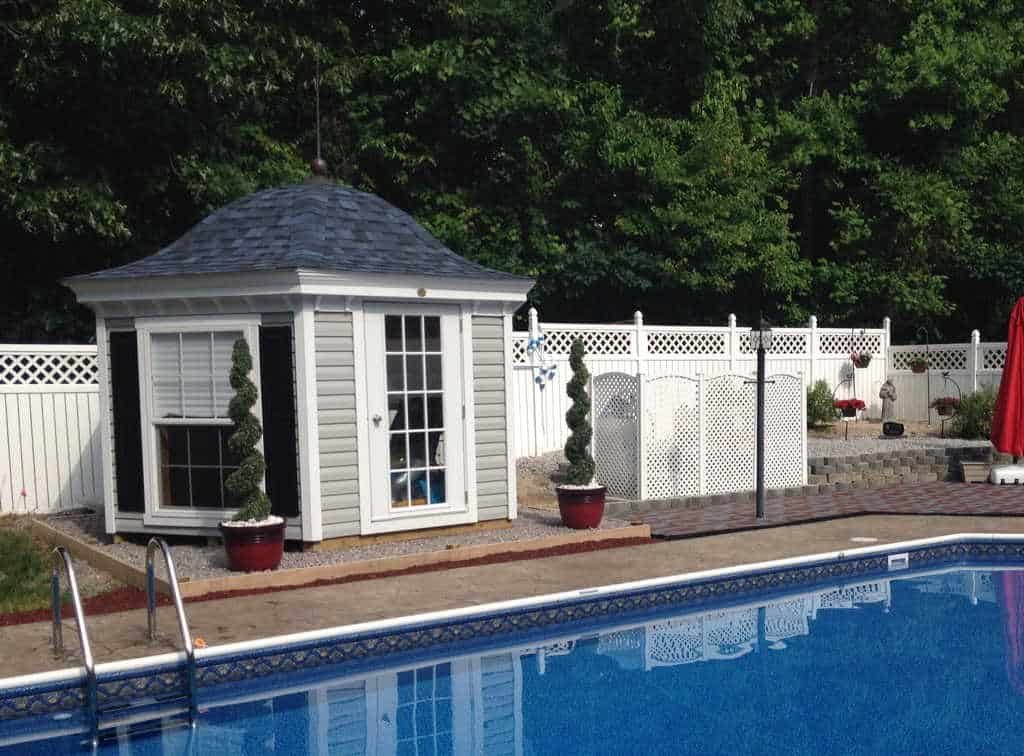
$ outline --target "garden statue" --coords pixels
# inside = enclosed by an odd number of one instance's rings
[[[883,422],[892,421],[896,419],[894,404],[897,398],[897,394],[896,389],[891,379],[887,379],[882,385],[879,392],[879,398],[882,399],[882,412],[881,417]]]
[[[895,386],[891,379],[887,379],[882,385],[879,392],[879,398],[882,399],[882,428],[883,436],[889,438],[896,438],[902,436],[905,430],[904,425],[896,420],[895,405],[897,394]]]

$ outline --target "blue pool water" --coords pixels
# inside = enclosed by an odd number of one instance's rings
[[[319,668],[313,676],[283,675],[204,703],[197,727],[146,724],[123,726],[102,739],[101,754],[504,754],[529,756],[547,754],[1022,754],[1024,746],[1024,570],[958,568],[867,579],[730,605],[706,605],[693,612],[653,613],[642,622],[586,628],[480,649],[468,654],[408,659],[400,666]],[[76,752],[82,736],[22,742],[0,752],[24,754]]]

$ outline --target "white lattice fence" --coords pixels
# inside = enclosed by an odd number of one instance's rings
[[[648,378],[617,373],[598,376],[593,380],[594,410],[594,452],[597,479],[615,496],[633,499],[658,499],[717,494],[754,488],[756,389],[745,376],[730,375],[696,379],[683,376]],[[766,389],[766,482],[769,487],[802,486],[806,481],[806,407],[803,382],[799,376],[773,375]]]
[[[95,503],[102,498],[102,485],[96,348],[92,346],[0,345],[0,512],[50,512]]]

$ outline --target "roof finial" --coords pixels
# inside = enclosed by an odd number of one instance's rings
[[[320,76],[319,55],[317,52],[316,57],[316,72],[314,80],[315,104],[315,127],[316,155],[310,164],[311,170],[314,177],[326,178],[328,170],[327,162],[322,158],[321,151],[320,118]]]

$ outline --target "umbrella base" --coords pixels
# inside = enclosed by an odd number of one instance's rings
[[[1024,485],[1024,465],[1001,465],[992,468],[989,479],[991,483],[999,485]]]

